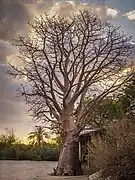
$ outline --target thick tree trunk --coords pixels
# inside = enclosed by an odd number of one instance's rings
[[[82,174],[81,164],[79,160],[79,151],[78,142],[78,138],[74,138],[73,134],[71,133],[72,132],[68,133],[65,139],[65,141],[62,147],[61,148],[59,159],[58,165],[56,169],[56,175],[65,176],[71,176],[82,175],[83,173]]]

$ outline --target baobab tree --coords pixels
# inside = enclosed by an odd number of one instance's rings
[[[29,106],[33,116],[34,120],[39,120],[44,121],[46,126],[49,127],[59,128],[63,144],[60,152],[58,165],[56,169],[56,175],[78,175],[82,173],[78,157],[78,145],[79,133],[85,126],[87,118],[94,109],[94,106],[105,97],[109,94],[117,90],[126,80],[125,74],[122,74],[123,70],[127,67],[127,59],[130,58],[132,46],[130,42],[131,38],[124,35],[124,33],[120,33],[119,28],[113,26],[109,23],[104,23],[95,15],[86,10],[69,18],[58,17],[57,15],[51,16],[46,15],[36,19],[30,24],[31,32],[27,38],[19,36],[15,43],[15,45],[19,48],[21,65],[20,67],[11,64],[11,70],[9,73],[15,77],[21,79],[25,79],[25,83],[21,85],[19,91],[20,95],[24,96],[26,102]],[[84,102],[85,98],[89,93],[92,95],[97,94],[88,103],[88,107]]]

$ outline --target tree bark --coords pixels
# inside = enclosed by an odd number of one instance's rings
[[[57,168],[56,169],[56,175],[59,176],[72,176],[81,175],[83,174],[80,161],[79,160],[79,149],[78,145],[79,146],[78,142],[79,138],[78,139],[79,135],[76,139],[74,136],[72,133],[73,132],[69,132],[66,137],[65,140],[65,141],[62,147],[61,148],[58,164]]]

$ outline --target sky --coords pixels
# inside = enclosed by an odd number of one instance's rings
[[[120,26],[123,31],[129,35],[132,35],[135,39],[135,0],[77,0],[71,1],[59,0],[0,0],[0,133],[4,132],[6,128],[13,129],[17,136],[21,137],[26,136],[31,131],[35,124],[30,117],[27,112],[28,108],[25,104],[23,100],[16,97],[16,90],[19,86],[19,82],[13,79],[6,74],[7,64],[9,62],[19,64],[19,61],[16,57],[17,50],[15,48],[12,44],[12,40],[19,34],[23,36],[26,36],[28,32],[28,22],[32,21],[35,16],[41,15],[45,12],[52,14],[56,12],[60,15],[66,16],[73,12],[86,7],[90,7],[102,18],[110,21],[114,24]]]

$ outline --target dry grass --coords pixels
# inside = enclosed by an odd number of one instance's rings
[[[113,180],[135,180],[135,124],[128,120],[124,120],[110,124],[108,128],[105,136],[101,138],[99,137],[98,139],[92,140],[92,144],[90,148],[90,149],[91,158],[90,156],[91,166],[98,170],[102,170],[102,174],[101,179],[104,179],[111,175],[110,179]]]

